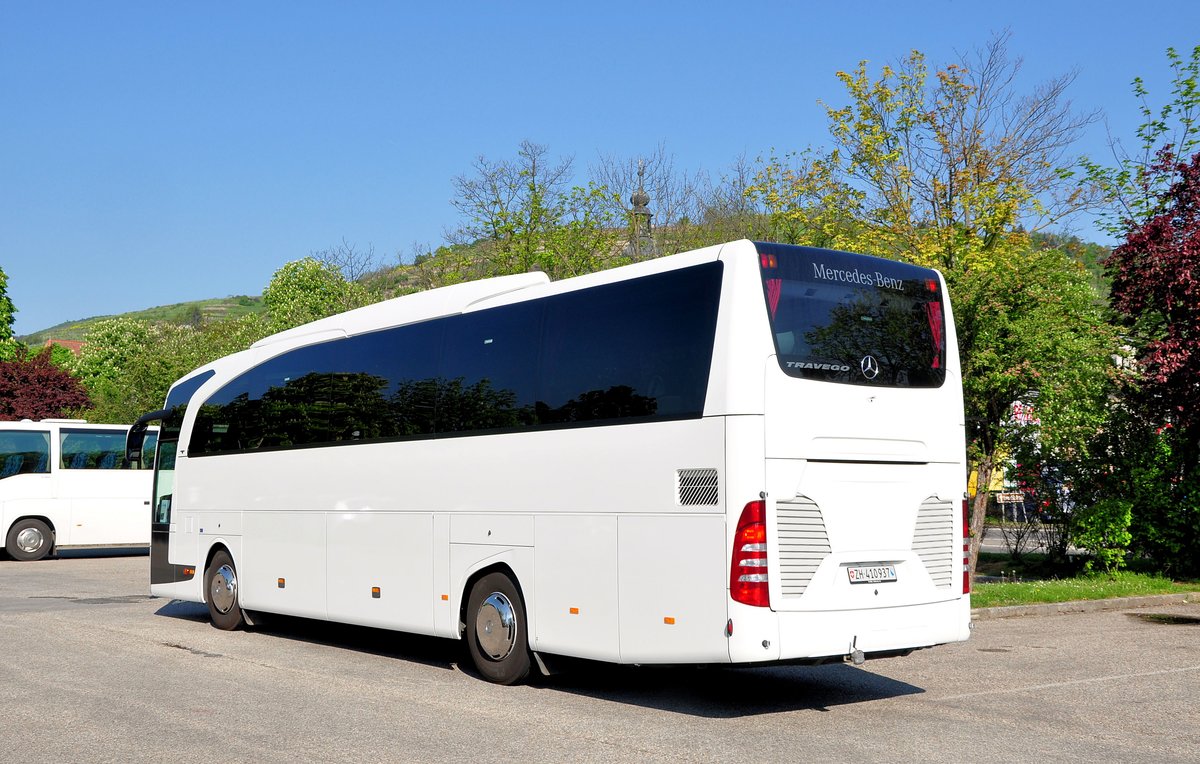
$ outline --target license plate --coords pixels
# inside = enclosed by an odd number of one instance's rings
[[[847,568],[850,584],[868,584],[897,581],[897,574],[895,565],[862,565],[860,566],[851,566]]]

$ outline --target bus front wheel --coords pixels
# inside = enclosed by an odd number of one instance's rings
[[[475,667],[485,679],[499,684],[510,685],[521,682],[528,676],[531,664],[524,604],[519,590],[505,573],[493,572],[482,577],[472,587],[468,600],[465,637],[471,659]]]
[[[224,630],[235,630],[244,624],[244,614],[238,602],[238,589],[236,569],[229,554],[222,550],[214,555],[205,573],[205,593],[211,621],[216,628]]]
[[[53,546],[53,533],[43,521],[33,518],[25,518],[13,524],[7,536],[5,550],[12,559],[20,561],[34,561],[42,559],[49,554]]]

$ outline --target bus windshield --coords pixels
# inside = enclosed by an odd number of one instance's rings
[[[945,316],[939,277],[935,271],[895,261],[805,247],[758,243],[763,287],[780,366],[785,373],[794,377],[850,384],[899,387],[940,387],[945,379]]]

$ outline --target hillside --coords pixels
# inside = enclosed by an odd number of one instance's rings
[[[380,267],[360,275],[357,280],[376,299],[385,299],[439,286],[463,279],[479,278],[489,275],[486,267],[482,267],[480,249],[469,244],[437,248],[436,252],[418,257],[415,263]],[[30,346],[42,345],[48,338],[82,340],[89,326],[104,319],[122,317],[151,322],[166,322],[180,324],[197,324],[205,320],[235,318],[252,313],[266,313],[266,308],[260,296],[232,296],[149,308],[144,310],[109,316],[99,316],[66,322],[16,339]],[[1060,249],[1083,266],[1089,277],[1098,303],[1105,304],[1109,286],[1102,263],[1111,251],[1107,246],[1084,241],[1072,235],[1036,233],[1032,237],[1035,247]]]
[[[48,338],[82,340],[90,325],[102,320],[121,317],[151,322],[165,322],[181,324],[195,324],[207,319],[235,318],[252,313],[263,313],[266,309],[260,296],[232,296],[232,297],[208,299],[149,308],[144,310],[115,315],[99,316],[65,322],[52,327],[16,338],[29,346],[41,346]]]

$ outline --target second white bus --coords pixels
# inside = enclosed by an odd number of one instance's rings
[[[89,424],[82,420],[49,419],[40,421],[0,422],[0,531],[3,535],[5,553],[14,560],[31,561],[45,558],[56,549],[137,546],[145,547],[151,538],[146,520],[152,475],[149,469],[134,469],[124,456],[128,426]],[[152,449],[156,429],[148,434]]]
[[[491,682],[516,683],[555,654],[624,663],[815,663],[892,656],[969,637],[969,572],[964,561],[965,515],[964,418],[955,332],[943,279],[937,272],[898,262],[813,248],[740,241],[557,282],[537,272],[462,284],[391,300],[284,332],[194,372],[171,388],[164,409],[142,419],[162,418],[152,520],[151,593],[207,604],[215,626],[235,629],[257,610],[464,639],[476,670]]]

